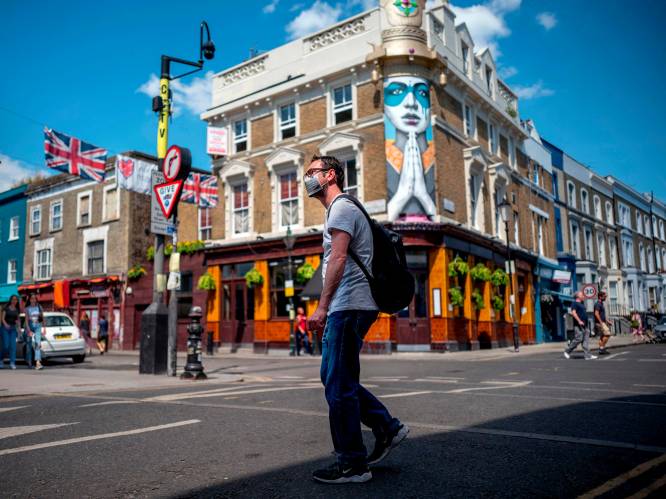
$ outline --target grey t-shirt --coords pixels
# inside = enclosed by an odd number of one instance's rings
[[[322,277],[325,283],[327,265],[331,252],[331,229],[337,229],[345,232],[351,235],[350,247],[359,258],[370,273],[373,251],[373,241],[371,228],[365,216],[355,204],[350,199],[339,199],[330,205],[325,217],[323,239],[324,254],[322,272]],[[379,310],[372,296],[369,284],[363,272],[349,255],[346,261],[343,276],[330,304],[328,313],[345,310]]]

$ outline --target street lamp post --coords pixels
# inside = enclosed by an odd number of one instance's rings
[[[204,59],[209,60],[213,59],[215,52],[215,46],[211,39],[208,25],[204,20],[200,26],[200,52],[198,61],[190,61],[165,55],[161,55],[160,95],[153,98],[152,105],[152,110],[159,114],[157,138],[157,156],[159,161],[163,160],[167,153],[169,120],[171,113],[171,97],[170,82],[201,70],[204,64]],[[140,372],[150,372],[157,373],[156,351],[149,347],[149,343],[160,344],[156,339],[164,327],[163,295],[165,290],[164,259],[164,236],[160,234],[155,234],[155,244],[153,294],[151,306],[143,313],[142,320],[147,325],[142,328],[142,336],[152,339],[146,342],[146,352],[142,351],[140,366]],[[174,289],[169,299],[167,316],[168,348],[167,375],[176,376],[177,307],[177,299]],[[190,66],[196,69],[177,76],[170,76],[171,62]],[[174,253],[177,253],[177,206],[173,215],[175,228],[172,244]],[[206,33],[206,40],[204,43],[204,29]]]
[[[509,307],[510,313],[513,323],[513,335],[514,351],[519,353],[519,328],[516,315],[516,300],[514,295],[513,278],[513,263],[511,260],[511,251],[509,239],[509,223],[511,212],[511,205],[505,197],[502,202],[497,207],[500,211],[501,217],[505,225],[505,232],[508,268],[509,280],[509,292],[510,300]]]
[[[288,225],[286,237],[282,239],[287,249],[288,259],[288,271],[287,280],[292,284],[292,290],[289,299],[290,337],[289,342],[290,356],[296,355],[296,347],[294,325],[295,311],[294,309],[293,292],[292,256],[292,250],[294,246],[296,237],[292,234],[290,226]],[[285,291],[287,288],[285,285]]]

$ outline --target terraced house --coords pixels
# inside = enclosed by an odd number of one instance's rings
[[[393,317],[381,316],[366,338],[371,351],[450,349],[489,347],[511,342],[512,321],[508,284],[504,278],[487,281],[488,274],[505,268],[508,238],[514,263],[515,317],[524,343],[544,340],[537,294],[540,289],[560,289],[550,281],[558,266],[554,227],[552,166],[550,156],[533,124],[525,125],[519,119],[518,98],[499,77],[490,50],[477,51],[466,26],[457,22],[447,2],[439,1],[428,11],[420,0],[417,9],[385,1],[378,7],[263,54],[214,75],[211,108],[201,115],[211,126],[228,128],[230,154],[213,160],[224,190],[223,202],[213,210],[215,219],[224,221],[207,244],[206,262],[218,285],[209,302],[207,324],[222,344],[240,341],[260,349],[289,342],[289,311],[285,288],[291,255],[293,276],[320,265],[324,211],[317,201],[304,196],[302,177],[313,153],[335,155],[346,163],[345,189],[362,200],[369,213],[401,233],[407,246],[408,263],[417,283],[416,296],[409,307]],[[306,279],[295,281],[296,306],[316,307],[316,296],[302,294]],[[506,225],[498,207],[505,200],[511,205]],[[251,288],[245,278],[250,269],[257,278]]]

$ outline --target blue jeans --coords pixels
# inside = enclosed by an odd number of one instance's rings
[[[321,379],[325,387],[325,396],[329,406],[329,424],[334,447],[339,463],[343,466],[352,466],[367,463],[367,452],[362,439],[361,422],[373,430],[375,437],[380,438],[396,430],[400,423],[398,419],[392,418],[385,406],[359,383],[360,371],[359,355],[366,334],[379,313],[375,311],[350,311],[332,312],[328,317],[322,341],[322,350]]]
[[[26,361],[28,366],[32,367],[33,363],[33,356],[35,361],[41,361],[41,325],[37,323],[35,324],[30,324],[30,330],[33,331],[33,337],[29,337],[25,331],[23,335],[23,339],[26,345]],[[35,342],[38,346],[38,348],[35,348]]]
[[[0,355],[0,363],[4,363],[4,357],[7,352],[9,353],[10,365],[15,367],[16,361],[16,342],[18,333],[15,325],[8,328],[0,325],[0,329],[2,329],[2,351]]]

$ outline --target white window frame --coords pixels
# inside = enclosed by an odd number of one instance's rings
[[[116,183],[104,186],[103,191],[102,216],[103,222],[118,220],[120,219],[120,205],[121,207],[120,198],[121,192]],[[108,192],[115,189],[116,191],[116,204],[115,208],[116,214],[114,217],[110,217],[107,211],[107,200]]]
[[[297,168],[288,168],[277,173],[276,185],[277,191],[277,216],[278,230],[285,230],[289,227],[295,227],[301,225],[300,210],[302,202],[299,195],[300,187],[298,172]],[[286,199],[281,198],[281,178],[290,174],[295,174],[296,180],[297,190],[295,195]],[[289,223],[285,225],[282,224],[282,212],[284,203],[290,203],[296,200],[297,206],[296,213],[297,215],[295,223]]]
[[[299,107],[296,102],[296,101],[292,100],[288,102],[278,104],[276,110],[277,125],[276,129],[277,135],[277,141],[281,141],[296,137],[299,135]],[[294,116],[293,121],[289,120],[286,124],[282,122],[282,108],[294,105]],[[291,137],[283,138],[283,131],[292,128],[293,125],[294,131],[294,135]]]
[[[465,134],[468,138],[475,138],[476,134],[475,118],[475,114],[473,106],[469,104],[464,102],[463,105],[464,130]],[[469,110],[469,116],[467,115]]]
[[[280,147],[266,157],[264,161],[269,172],[271,185],[272,207],[272,223],[271,225],[273,233],[285,233],[286,227],[281,226],[280,209],[279,211],[280,197],[280,192],[279,176],[291,170],[295,170],[297,177],[297,190],[299,202],[298,209],[298,224],[292,225],[293,230],[295,227],[302,228],[305,216],[303,198],[304,187],[302,183],[304,163],[304,154],[302,151],[285,147]]]
[[[535,215],[537,220],[537,247],[539,255],[545,255],[544,238],[544,233],[543,226],[545,222],[544,218],[538,215]]]
[[[487,88],[488,94],[492,97],[494,97],[494,70],[491,66],[485,65],[484,78]]]
[[[463,62],[463,73],[469,77],[470,71],[470,62],[469,58],[471,51],[469,46],[463,41],[461,41],[461,58]]]
[[[590,214],[589,205],[589,194],[587,190],[583,188],[580,189],[581,201],[581,210],[585,213],[589,215]]]
[[[575,184],[571,181],[567,181],[567,204],[568,202],[570,208],[577,208],[576,188]]]
[[[666,241],[666,236],[665,231],[664,222],[665,221],[661,220],[659,222],[659,232],[660,238],[664,241]]]
[[[520,219],[519,212],[515,211],[513,213],[513,225],[514,239],[514,243],[518,246],[520,246]]]
[[[86,242],[86,252],[87,254],[85,275],[100,275],[105,273],[106,267],[106,241],[98,239],[96,240],[91,240]],[[102,247],[102,253],[101,257],[102,261],[102,272],[91,272],[90,267],[90,257],[91,259],[90,250],[90,244],[101,243]]]
[[[54,263],[53,247],[54,237],[49,237],[51,238],[37,240],[35,241],[33,251],[33,279],[36,281],[43,281],[50,280],[53,273],[53,261]],[[43,251],[48,251],[48,261],[40,264],[40,253]],[[42,275],[40,271],[43,267],[47,270]]]
[[[77,210],[76,215],[77,223],[77,227],[89,227],[92,223],[93,199],[93,190],[87,190],[77,193]],[[89,202],[88,223],[83,224],[81,220],[81,207],[82,199],[89,196]]]
[[[657,221],[656,215],[652,215],[651,219],[651,232],[654,238],[658,238],[659,236]]]
[[[639,255],[640,269],[645,272],[647,269],[646,261],[644,244],[641,242],[639,242]]]
[[[657,247],[655,253],[654,251],[654,255],[656,262],[656,269],[658,273],[662,268],[661,257],[661,252],[659,248]]]
[[[254,176],[254,168],[250,163],[240,160],[231,160],[225,164],[219,172],[219,176],[221,181],[224,186],[224,195],[226,200],[232,200],[233,192],[232,186],[240,182],[246,182],[248,187],[249,232],[246,237],[251,237],[254,233],[254,202],[253,198]],[[225,202],[224,207],[224,216],[225,238],[231,238],[236,237],[233,232],[233,202]],[[273,217],[274,209],[274,204],[271,210]]]
[[[605,237],[603,233],[597,231],[597,247],[598,261],[599,265],[603,267],[607,267],[606,251],[605,244]]]
[[[243,117],[238,119],[234,119],[231,124],[232,133],[233,141],[233,149],[234,153],[244,152],[250,150],[250,142],[249,129],[250,131],[249,121],[247,117]],[[238,135],[237,133],[236,124],[241,122],[245,124],[245,133]],[[241,142],[245,142],[245,149],[241,150],[238,149],[238,144],[243,143]]]
[[[17,275],[18,263],[16,259],[9,259],[7,263],[7,284],[15,284],[17,281]],[[14,274],[12,278],[12,273]]]
[[[595,217],[599,220],[603,220],[603,215],[601,205],[601,200],[599,196],[594,194],[593,199],[593,203],[594,213]]]
[[[643,234],[643,230],[642,217],[639,211],[637,209],[635,214],[636,220],[636,230],[639,234]]]
[[[18,240],[20,236],[20,221],[19,216],[15,216],[10,218],[9,232],[8,237],[8,241]]]
[[[498,140],[498,130],[496,125],[490,121],[488,121],[488,131],[489,149],[491,154],[496,155],[498,154],[499,145]]]
[[[647,251],[647,269],[650,274],[654,274],[655,272],[655,268],[654,253],[652,247],[648,244]]]
[[[204,207],[198,206],[197,212],[198,234],[198,239],[203,241],[212,239],[212,207]],[[202,220],[202,214],[207,211],[209,215],[209,225],[203,225]],[[209,231],[211,237],[204,237],[203,231]]]
[[[618,255],[617,248],[617,242],[615,237],[611,236],[609,239],[610,263],[610,269],[618,269],[619,265]]]
[[[63,226],[63,198],[55,200],[50,203],[49,217],[49,231],[53,232],[62,230]],[[55,225],[55,220],[56,218],[54,212],[57,205],[60,208],[59,225],[57,228]]]
[[[624,266],[630,267],[634,267],[635,265],[633,249],[633,242],[631,238],[627,237],[622,237],[622,248],[623,262]]]
[[[329,126],[335,126],[343,123],[347,123],[356,119],[356,105],[355,107],[356,95],[355,86],[351,80],[341,82],[331,85],[329,94],[330,108],[330,115]],[[337,105],[335,102],[335,90],[343,88],[349,87],[350,97],[350,101]],[[344,111],[351,111],[351,118],[336,124],[336,114]]]
[[[631,219],[629,207],[623,203],[619,202],[618,205],[618,214],[619,218],[618,223],[628,229],[632,229],[631,223]]]
[[[583,232],[585,247],[585,254],[587,261],[595,261],[594,254],[594,249],[593,232],[590,227],[584,227]]]
[[[605,205],[606,209],[606,222],[611,225],[615,224],[614,223],[614,217],[612,204],[610,201],[606,201]]]
[[[250,204],[250,190],[249,181],[245,178],[234,182],[230,182],[230,194],[231,192],[230,200],[231,222],[231,232],[232,236],[237,237],[249,234],[251,230]],[[246,206],[238,209],[234,206],[235,200],[235,188],[244,186],[247,193],[248,201]],[[241,211],[247,211],[247,230],[236,232],[235,215],[236,213]]]
[[[41,232],[41,225],[42,219],[41,215],[42,211],[41,209],[41,205],[37,205],[30,208],[30,235],[39,235]],[[38,228],[36,231],[34,227],[37,222]],[[38,214],[37,221],[35,219],[35,214]]]
[[[83,232],[82,264],[82,275],[88,275],[88,243],[99,241],[103,241],[104,245],[103,275],[107,273],[108,263],[108,237],[109,225],[101,225],[101,226],[85,229]]]
[[[645,236],[649,238],[650,237],[652,232],[651,227],[649,216],[645,215],[643,217],[643,224]]]
[[[514,140],[512,136],[509,136],[508,139],[509,159],[509,163],[511,167],[515,167],[516,165],[516,156],[515,145]]]
[[[540,185],[540,178],[539,167],[538,163],[534,162],[532,162],[532,180],[535,185]]]
[[[331,155],[336,157],[342,162],[346,162],[353,159],[356,163],[355,168],[356,172],[356,197],[363,202],[363,183],[362,166],[363,158],[362,147],[363,137],[348,133],[338,132],[333,134],[318,146],[319,152],[323,155]],[[345,170],[345,191],[348,187],[348,179],[347,170]]]
[[[576,221],[570,220],[570,232],[571,250],[574,255],[577,259],[581,259],[581,252],[579,243],[580,243],[579,237],[580,231],[580,227]]]

